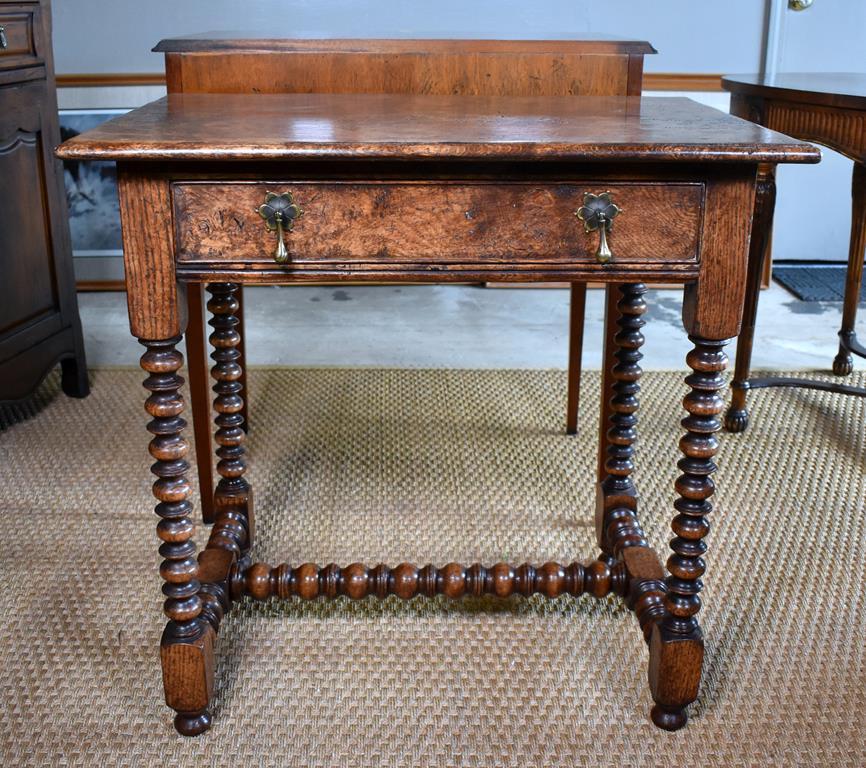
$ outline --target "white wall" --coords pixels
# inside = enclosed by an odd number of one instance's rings
[[[273,30],[274,37],[406,37],[561,38],[609,35],[650,40],[660,53],[647,59],[648,72],[698,72],[755,71],[760,67],[765,10],[763,0],[727,0],[723,3],[697,2],[693,0],[656,0],[649,2],[627,0],[385,0],[184,0],[54,0],[56,72],[161,72],[163,59],[149,51],[161,38],[211,30]]]
[[[817,0],[809,10],[798,14],[786,10],[786,0],[728,0],[723,3],[665,0],[639,3],[634,0],[434,0],[259,0],[252,2],[219,0],[54,0],[54,43],[57,73],[161,72],[163,57],[149,51],[161,38],[217,29],[270,29],[274,36],[319,37],[428,37],[559,38],[611,35],[649,40],[660,53],[646,58],[647,72],[715,73],[760,71],[763,63],[765,30],[771,3],[775,4],[780,25],[776,58],[770,63],[780,71],[866,71],[866,0]],[[820,166],[782,167],[778,175],[779,188],[774,237],[774,258],[845,260],[850,222],[848,206],[851,162],[825,149],[825,160]],[[161,88],[65,90],[59,94],[61,107],[134,106],[161,94]],[[803,215],[804,201],[811,199],[817,189],[839,201],[818,218]],[[727,94],[685,94],[726,110]]]

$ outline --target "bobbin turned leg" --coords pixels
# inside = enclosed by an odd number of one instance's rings
[[[198,563],[195,558],[194,527],[191,517],[190,486],[186,476],[189,467],[186,458],[190,446],[182,433],[187,424],[182,417],[184,402],[178,390],[184,381],[177,373],[183,362],[182,355],[175,348],[180,336],[164,340],[140,340],[147,350],[141,357],[141,366],[148,374],[143,386],[151,393],[144,406],[152,418],[146,427],[153,436],[148,449],[156,461],[151,469],[156,478],[152,491],[158,501],[155,510],[160,519],[156,531],[163,542],[158,551],[164,559],[159,571],[163,579],[164,611],[168,619],[161,641],[161,654],[166,703],[178,712],[173,723],[180,734],[190,736],[200,734],[209,728],[211,720],[208,709],[213,687],[213,656],[214,630],[202,617]]]
[[[243,398],[243,405],[241,410],[241,414],[243,418],[243,423],[242,427],[245,432],[249,432],[250,422],[248,410],[249,404],[249,393],[247,381],[247,360],[245,347],[246,341],[244,311],[245,306],[243,285],[239,285],[235,295],[238,302],[238,308],[235,314],[238,319],[238,330],[240,337],[237,347],[239,354],[238,363],[241,368],[241,372],[240,383],[242,388]]]
[[[724,384],[723,373],[727,362],[723,348],[727,341],[713,341],[690,336],[695,348],[688,354],[687,361],[692,373],[685,379],[691,390],[683,401],[688,414],[681,422],[687,433],[680,439],[680,448],[684,456],[677,464],[682,473],[674,485],[679,496],[674,505],[678,513],[671,524],[675,537],[670,544],[672,553],[667,562],[667,592],[664,599],[665,615],[653,628],[650,643],[649,681],[652,695],[656,703],[651,712],[652,722],[664,729],[677,730],[687,723],[686,707],[697,698],[703,659],[703,638],[696,616],[701,606],[700,594],[705,564],[703,557],[707,549],[703,540],[709,531],[707,517],[713,509],[709,499],[715,490],[711,475],[716,469],[713,459],[719,444],[715,434],[720,428],[719,416],[725,405],[719,393]]]
[[[604,435],[604,474],[597,488],[596,530],[603,557],[610,561],[621,560],[625,565],[629,580],[626,603],[634,610],[647,641],[653,624],[663,613],[663,570],[658,557],[649,547],[637,515],[637,495],[632,478],[634,467],[634,446],[637,436],[639,381],[642,371],[639,364],[644,337],[641,332],[646,305],[644,298],[647,289],[641,282],[613,286],[611,300],[616,299],[615,332],[611,338],[612,354],[610,374],[612,395],[607,408],[609,427]]]
[[[634,444],[636,437],[639,383],[642,370],[638,364],[642,357],[640,349],[645,341],[640,329],[646,324],[642,317],[647,308],[643,297],[647,290],[642,282],[616,285],[613,289],[619,295],[610,299],[616,301],[616,331],[613,337],[613,360],[607,362],[611,364],[612,394],[608,403],[609,420],[606,431],[602,429],[605,458],[597,494],[596,532],[599,545],[605,554],[613,555],[613,543],[608,529],[610,512],[619,508],[637,511],[637,496],[631,476],[634,468]]]
[[[213,389],[216,395],[214,402],[216,432],[214,438],[218,446],[216,453],[219,458],[217,471],[221,478],[217,484],[214,496],[214,517],[218,522],[226,510],[234,510],[242,515],[246,528],[241,559],[248,562],[248,552],[254,540],[254,517],[252,488],[243,476],[246,469],[244,420],[243,373],[239,348],[240,341],[237,293],[240,287],[234,283],[212,283],[206,288],[211,295],[206,307],[213,314],[209,322],[213,329],[209,340],[214,349],[211,356],[215,364],[210,370],[215,382]]]

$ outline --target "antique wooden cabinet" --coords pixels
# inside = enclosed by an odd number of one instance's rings
[[[11,2],[0,0],[0,274],[0,400],[14,400],[26,397],[58,362],[62,365],[62,388],[67,395],[81,397],[89,393],[83,343],[72,271],[70,237],[60,163],[53,157],[53,149],[60,143],[51,44],[49,2]]]

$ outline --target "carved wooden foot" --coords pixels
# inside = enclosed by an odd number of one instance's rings
[[[160,518],[156,531],[162,543],[158,551],[163,558],[159,573],[163,579],[164,612],[168,619],[161,642],[161,654],[166,703],[178,712],[174,725],[183,735],[194,735],[205,731],[211,722],[207,710],[213,687],[213,628],[201,617],[203,604],[199,593],[200,587],[193,535],[191,489],[186,476],[189,468],[186,458],[190,446],[182,433],[187,425],[182,416],[184,401],[178,390],[184,381],[177,373],[183,362],[183,357],[175,348],[181,337],[158,341],[140,340],[147,348],[141,359],[141,366],[148,374],[143,386],[150,392],[144,408],[152,418],[146,427],[153,436],[148,448],[155,461],[151,469],[157,479],[153,485],[153,493],[158,502],[154,510]]]
[[[206,710],[198,713],[183,714],[179,713],[174,718],[174,724],[175,728],[180,735],[187,736],[196,736],[202,734],[210,728],[212,720],[210,715]]]
[[[701,606],[700,594],[705,564],[706,545],[703,540],[709,531],[707,517],[713,509],[709,499],[715,490],[711,475],[716,469],[713,459],[719,445],[715,434],[720,428],[718,417],[725,405],[718,392],[724,384],[723,374],[727,361],[723,348],[727,341],[714,341],[690,337],[695,346],[686,359],[693,372],[685,379],[691,390],[683,400],[688,416],[681,422],[687,433],[680,439],[680,449],[684,455],[677,465],[682,472],[675,485],[679,497],[674,504],[678,513],[671,524],[675,537],[671,542],[672,553],[667,562],[666,594],[664,600],[665,616],[653,627],[650,642],[649,685],[656,704],[651,715],[655,724],[668,730],[675,730],[686,724],[686,707],[698,697],[703,659],[703,638],[696,616]]]
[[[735,434],[744,432],[749,427],[750,419],[748,410],[744,408],[740,409],[732,407],[725,413],[724,424],[726,432]]]
[[[210,728],[211,718],[208,708],[213,692],[215,634],[209,623],[198,621],[196,634],[184,636],[177,634],[177,627],[167,626],[161,642],[161,658],[166,701],[167,705],[176,711],[174,726],[180,735],[189,736],[199,735]]]
[[[833,361],[832,368],[834,374],[838,376],[846,376],[852,374],[854,367],[852,355],[841,345],[839,350]]]
[[[213,329],[209,340],[214,349],[211,356],[215,363],[210,372],[215,382],[213,389],[216,395],[213,404],[216,415],[214,420],[217,428],[214,437],[217,447],[216,453],[218,457],[217,471],[220,477],[214,496],[214,517],[218,522],[226,510],[241,513],[246,529],[241,557],[246,559],[254,538],[254,518],[252,488],[243,476],[246,471],[243,386],[243,372],[241,361],[237,292],[240,286],[233,283],[212,283],[206,288],[211,295],[206,307],[213,314],[209,322]]]
[[[678,730],[685,726],[688,720],[687,710],[674,708],[669,709],[656,705],[651,710],[651,718],[654,724],[665,730],[672,731]]]
[[[725,430],[731,433],[741,433],[745,431],[749,424],[749,413],[746,406],[747,394],[750,387],[749,382],[732,382],[732,399],[731,404],[725,414],[724,419],[724,424]]]

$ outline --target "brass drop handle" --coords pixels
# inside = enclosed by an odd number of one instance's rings
[[[291,192],[286,192],[279,194],[268,192],[265,198],[265,202],[255,210],[265,221],[267,230],[277,234],[277,244],[274,255],[275,263],[283,264],[289,261],[289,253],[285,243],[284,234],[293,230],[295,220],[303,216],[303,210],[295,203]]]
[[[612,261],[613,255],[608,242],[607,236],[611,229],[613,220],[618,215],[622,213],[622,209],[612,201],[610,192],[604,192],[600,194],[586,193],[583,204],[576,213],[577,217],[584,222],[584,228],[586,233],[599,230],[599,244],[595,254],[597,261],[602,264],[607,264]]]
[[[8,40],[6,35],[6,31],[4,26],[0,25],[0,49],[4,50],[8,48]]]

